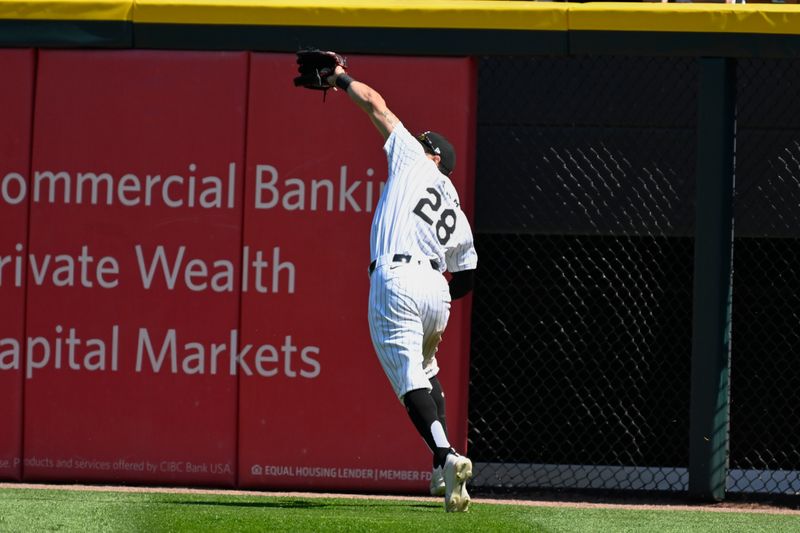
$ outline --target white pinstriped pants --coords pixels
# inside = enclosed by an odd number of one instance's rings
[[[370,277],[369,312],[369,327],[374,348],[385,373],[389,379],[396,394],[401,399],[409,391],[419,389],[431,389],[430,379],[440,371],[435,356],[449,318],[451,300],[447,281],[443,275],[432,268],[428,259],[413,260],[409,263],[379,262]]]

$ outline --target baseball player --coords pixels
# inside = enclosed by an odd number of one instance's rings
[[[369,86],[352,78],[346,73],[344,59],[334,53],[314,51],[334,60],[320,65],[318,56],[298,53],[300,75],[294,84],[306,86],[303,81],[313,74],[319,83],[314,88],[338,87],[367,114],[385,141],[384,148],[388,161],[388,179],[375,211],[370,234],[371,261],[370,266],[369,324],[372,341],[379,360],[397,395],[404,404],[412,422],[433,453],[433,470],[430,489],[432,495],[444,496],[446,512],[466,512],[471,501],[465,485],[472,474],[472,462],[452,448],[447,436],[444,394],[438,378],[437,349],[448,321],[451,301],[466,295],[472,289],[477,261],[470,225],[460,206],[459,197],[449,177],[455,166],[455,153],[451,144],[440,134],[428,131],[414,137],[391,111],[380,94]],[[451,273],[450,282],[442,275],[446,270]]]

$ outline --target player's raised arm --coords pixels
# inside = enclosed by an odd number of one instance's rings
[[[341,66],[337,66],[335,72],[328,78],[331,84],[347,92],[348,96],[361,108],[365,111],[385,140],[392,132],[399,120],[387,106],[383,97],[374,89],[365,83],[352,79]]]
[[[315,49],[308,49],[297,52],[297,59],[299,76],[294,78],[295,86],[324,91],[336,87],[346,92],[354,102],[366,112],[385,140],[392,132],[399,120],[388,108],[382,96],[372,88],[365,84],[354,80],[346,74],[346,59],[335,52]]]

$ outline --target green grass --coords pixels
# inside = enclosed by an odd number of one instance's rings
[[[445,514],[440,504],[422,500],[379,500],[241,495],[142,493],[104,491],[83,491],[11,488],[0,490],[0,532],[25,532],[58,531],[88,533],[93,532],[226,532],[249,531],[302,532],[398,532],[406,533],[443,532],[643,532],[779,532],[800,531],[800,516],[746,513],[663,510],[585,509],[574,507],[537,507],[483,503],[476,500],[469,514]]]

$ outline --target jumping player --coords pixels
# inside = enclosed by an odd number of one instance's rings
[[[435,355],[449,318],[451,301],[466,295],[473,287],[477,258],[470,226],[461,208],[458,195],[449,177],[454,168],[455,154],[453,147],[443,136],[434,132],[425,132],[415,138],[388,108],[382,96],[371,87],[350,77],[341,66],[337,66],[326,82],[346,92],[352,101],[365,111],[384,139],[388,163],[388,179],[376,209],[371,228],[370,247],[372,261],[370,265],[369,323],[372,341],[379,360],[397,395],[404,404],[412,422],[433,453],[431,495],[444,496],[446,512],[466,512],[471,501],[465,485],[472,474],[472,462],[452,448],[447,436],[444,393],[437,377],[439,369]],[[452,274],[449,283],[443,274],[446,270]]]

